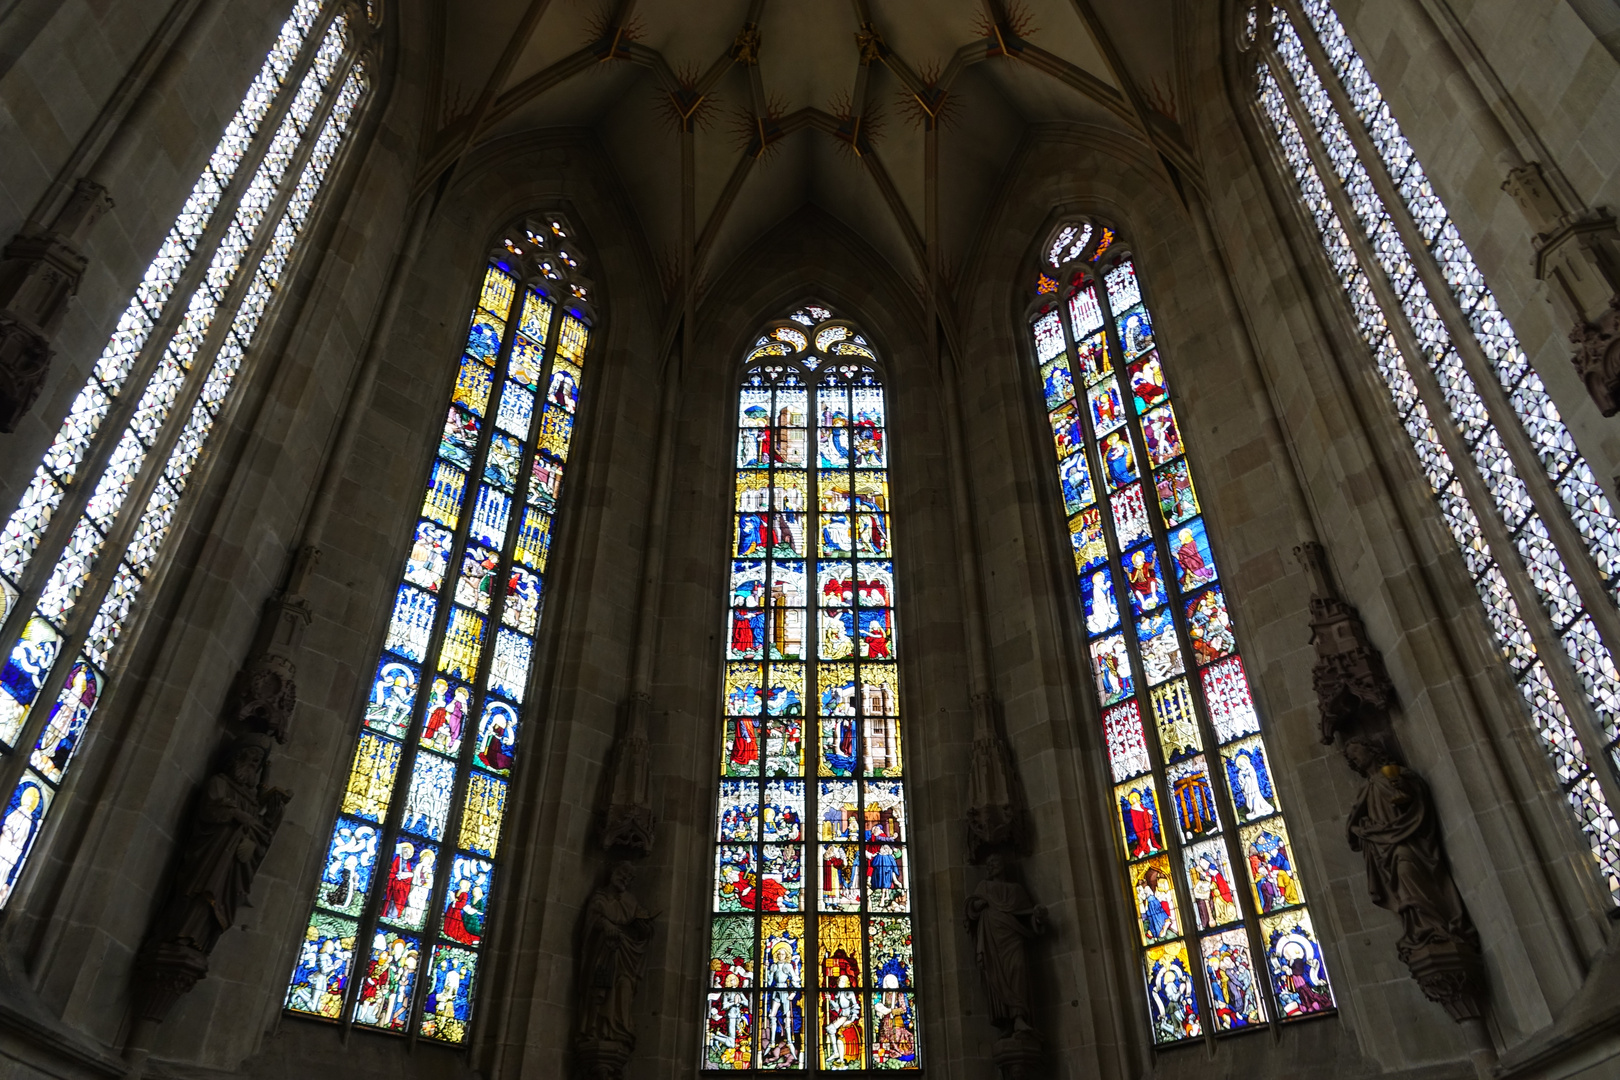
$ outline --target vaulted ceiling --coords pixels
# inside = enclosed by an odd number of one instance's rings
[[[657,255],[674,277],[689,236],[697,282],[712,277],[772,226],[810,202],[857,231],[902,273],[926,277],[930,178],[937,177],[937,248],[939,263],[960,265],[1028,125],[1053,122],[1102,126],[1151,146],[1168,171],[1191,166],[1176,116],[1185,106],[1184,74],[1178,67],[1176,0],[606,0],[436,0],[429,131],[417,185],[423,189],[489,140],[538,129],[589,126],[612,158]]]

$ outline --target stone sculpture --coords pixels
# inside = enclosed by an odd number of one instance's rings
[[[1369,895],[1375,904],[1400,915],[1404,930],[1396,951],[1427,998],[1443,1006],[1455,1021],[1479,1027],[1486,991],[1479,957],[1477,936],[1447,865],[1436,809],[1425,782],[1414,772],[1398,764],[1391,714],[1396,705],[1394,686],[1356,611],[1338,593],[1328,575],[1325,550],[1310,541],[1294,551],[1311,578],[1312,641],[1318,658],[1313,674],[1321,718],[1323,744],[1339,745],[1348,765],[1365,780],[1347,820],[1349,845],[1366,859]]]
[[[235,924],[238,909],[249,906],[253,880],[280,824],[291,793],[266,784],[267,760],[271,737],[251,732],[238,738],[230,746],[222,768],[204,782],[183,842],[179,868],[137,966],[144,987],[143,1018],[161,1022],[176,999],[207,974],[209,956],[222,934]]]
[[[612,865],[606,882],[593,892],[586,905],[579,941],[578,963],[579,1011],[574,1042],[583,1075],[591,1080],[619,1080],[635,1043],[632,1009],[635,994],[644,973],[646,953],[653,931],[654,913],[644,910],[631,890],[636,872],[632,863],[623,861]]]
[[[1592,322],[1578,322],[1568,337],[1576,347],[1573,363],[1588,392],[1604,416],[1611,417],[1620,412],[1620,293],[1609,300],[1608,308]]]
[[[986,876],[965,900],[965,923],[975,942],[975,955],[989,1000],[991,1020],[1001,1033],[993,1054],[1006,1080],[1017,1080],[1038,1067],[1040,1039],[1032,1024],[1029,942],[1046,931],[1046,908],[1035,904],[1024,885],[1010,877],[1005,857],[996,852],[986,859]]]
[[[1456,1020],[1479,1018],[1480,1005],[1472,977],[1478,962],[1478,937],[1449,870],[1440,835],[1437,814],[1426,784],[1416,773],[1397,764],[1378,745],[1362,739],[1350,739],[1343,750],[1350,766],[1366,780],[1348,818],[1347,832],[1351,849],[1364,854],[1372,902],[1399,915],[1404,929],[1396,949],[1428,997],[1444,1006]]]

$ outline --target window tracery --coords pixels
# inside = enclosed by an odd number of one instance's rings
[[[360,724],[358,740],[284,1004],[291,1012],[454,1044],[466,1041],[502,863],[501,848],[511,778],[518,763],[534,644],[543,608],[549,552],[584,376],[592,322],[570,228],[561,216],[545,216],[513,229],[491,256],[472,315],[406,563],[393,594],[391,615]]]
[[[350,20],[317,0],[298,0],[149,267],[0,536],[0,758],[0,790],[10,791],[0,842],[0,906],[9,900],[100,700],[116,647],[163,548],[187,484],[229,395],[369,85]]]
[[[1059,226],[1046,246],[1032,292],[1031,330],[1077,576],[1087,655],[1098,696],[1112,780],[1116,843],[1134,911],[1153,1040],[1162,1045],[1325,1013],[1335,1008],[1333,995],[1244,666],[1166,373],[1130,250],[1112,229],[1079,219]]]
[[[1307,0],[1299,5],[1261,5],[1256,14],[1256,100],[1265,130],[1275,138],[1381,378],[1483,604],[1492,635],[1524,699],[1532,723],[1610,894],[1620,898],[1620,828],[1611,807],[1620,795],[1620,676],[1612,657],[1620,639],[1620,524],[1456,227],[1328,1]]]
[[[723,724],[703,1066],[708,1071],[917,1069],[919,1062],[912,924],[912,867],[900,724],[885,392],[872,349],[854,326],[810,304],[764,331],[747,356],[738,401],[735,509],[724,664]]]

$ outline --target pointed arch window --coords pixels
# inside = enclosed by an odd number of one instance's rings
[[[812,304],[767,327],[746,358],[738,402],[737,463],[724,661],[723,739],[715,833],[715,866],[703,1069],[830,1071],[919,1067],[912,923],[912,867],[900,722],[885,393],[873,350],[855,326]]]
[[[1098,696],[1113,787],[1112,812],[1125,885],[1133,905],[1153,1040],[1163,1045],[1322,1014],[1334,1009],[1334,996],[1307,904],[1308,893],[1294,852],[1226,595],[1177,420],[1167,372],[1128,245],[1112,228],[1079,219],[1056,228],[1045,246],[1032,300],[1032,331],[1079,587],[1087,653]]]
[[[1613,659],[1620,642],[1620,524],[1451,218],[1328,0],[1251,8],[1243,34],[1255,58],[1255,99],[1263,129],[1272,136],[1348,302],[1356,325],[1467,566],[1497,645],[1611,897],[1620,901],[1620,827],[1612,810],[1620,796],[1620,676]]]
[[[0,907],[10,900],[90,724],[138,597],[159,564],[178,506],[289,265],[367,92],[369,78],[357,51],[370,29],[318,0],[298,0],[192,190],[0,536],[0,790],[9,794],[0,835]]]
[[[392,613],[360,722],[357,744],[285,999],[289,1012],[454,1044],[466,1041],[496,894],[502,886],[502,842],[511,778],[518,763],[535,638],[541,615],[549,553],[591,336],[588,286],[580,275],[583,262],[564,218],[548,215],[514,227],[491,255],[459,359],[438,449],[429,467],[420,510],[413,518],[413,543],[392,597]]]

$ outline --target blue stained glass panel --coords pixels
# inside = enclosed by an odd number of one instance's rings
[[[1095,492],[1093,487],[1089,468],[1085,455],[1073,455],[1060,463],[1060,480],[1066,513],[1072,515],[1095,502]]]
[[[1184,593],[1189,594],[1214,581],[1217,576],[1215,565],[1203,519],[1197,518],[1171,530],[1169,539],[1176,570],[1178,587]]]
[[[316,902],[324,908],[344,915],[357,916],[362,912],[376,868],[380,831],[378,827],[355,818],[345,816],[339,818],[330,841],[317,891]]]
[[[434,947],[428,973],[429,980],[421,1023],[420,1032],[423,1036],[454,1044],[462,1043],[466,1037],[479,961],[475,953],[463,948],[440,944]]]
[[[493,874],[492,864],[486,860],[457,854],[453,859],[444,901],[442,931],[445,936],[460,944],[475,947],[481,943],[484,933]]]
[[[1081,585],[1084,615],[1088,633],[1093,636],[1109,632],[1119,627],[1119,614],[1109,573],[1106,569],[1099,569],[1081,578]]]
[[[1145,308],[1127,313],[1120,321],[1119,328],[1121,345],[1127,360],[1132,360],[1154,350],[1153,328]]]
[[[1047,410],[1055,409],[1074,398],[1073,378],[1066,356],[1060,355],[1042,368],[1043,383]]]
[[[449,411],[440,442],[439,456],[464,470],[471,469],[480,433],[480,420],[462,408],[453,406]]]
[[[511,705],[496,698],[486,698],[481,716],[475,761],[480,767],[504,776],[509,774],[514,761],[519,723],[518,713]]]
[[[492,365],[499,351],[504,330],[504,323],[487,312],[480,310],[474,314],[468,336],[467,353]]]
[[[419,752],[415,761],[407,794],[401,829],[434,840],[442,839],[456,778],[455,762],[429,752]]]
[[[385,652],[380,660],[365,710],[365,722],[368,727],[402,740],[410,727],[420,677],[419,668]]]
[[[1138,476],[1134,453],[1127,435],[1122,431],[1117,431],[1102,440],[1100,450],[1106,479],[1109,489],[1115,489],[1136,480]]]

